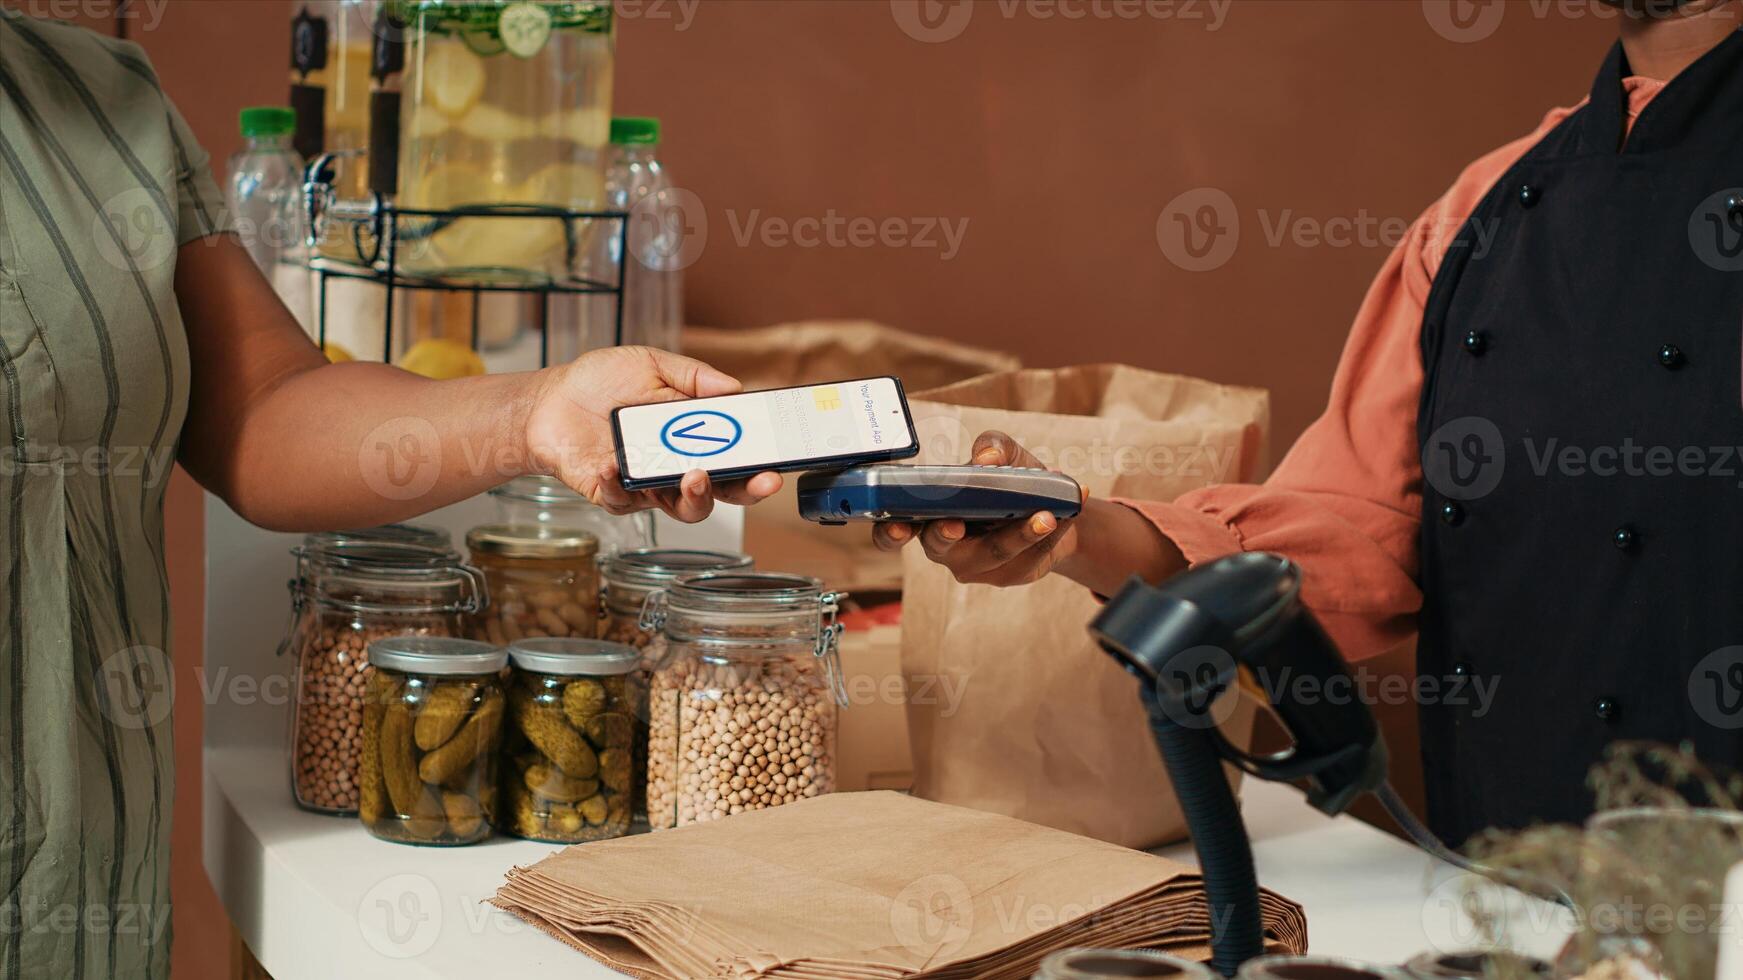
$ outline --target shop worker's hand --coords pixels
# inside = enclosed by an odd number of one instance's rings
[[[594,350],[567,364],[540,374],[526,429],[528,447],[535,464],[614,515],[656,508],[681,521],[695,523],[709,516],[715,500],[751,505],[777,492],[783,484],[779,474],[766,471],[747,480],[716,484],[700,469],[686,473],[679,487],[635,492],[622,488],[610,422],[611,410],[621,406],[733,394],[743,389],[738,381],[700,361],[654,348],[631,346]]]
[[[1040,512],[1023,519],[1001,524],[971,536],[962,520],[938,520],[919,527],[907,524],[878,524],[873,531],[874,540],[882,550],[895,551],[917,536],[928,558],[950,569],[959,582],[1012,586],[1026,584],[1047,576],[1072,550],[1077,542],[1072,520],[1060,521],[1052,513]],[[970,462],[976,465],[1042,468],[1040,462],[1011,437],[995,430],[980,434],[972,447]]]

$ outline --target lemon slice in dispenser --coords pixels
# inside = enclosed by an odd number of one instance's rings
[[[590,149],[603,148],[609,140],[610,118],[606,111],[596,108],[578,107],[570,110],[553,112],[540,120],[540,135],[552,139],[572,142]]]
[[[421,104],[414,107],[411,111],[404,138],[429,140],[438,137],[450,127],[451,121],[432,105]]]
[[[559,162],[545,166],[533,174],[522,186],[522,196],[531,202],[579,210],[593,209],[600,205],[604,192],[602,175],[597,168],[566,162]]]
[[[431,43],[422,68],[422,84],[436,108],[451,119],[463,116],[476,105],[485,85],[485,68],[482,59],[457,41],[436,41]]]
[[[508,188],[505,183],[483,167],[472,163],[452,162],[434,166],[419,176],[407,194],[408,203],[421,208],[446,208],[499,203],[506,199]]]
[[[474,105],[457,123],[464,134],[477,140],[496,143],[506,143],[537,136],[537,126],[526,117],[511,113],[489,103]]]
[[[407,268],[414,271],[459,270],[524,270],[545,272],[553,257],[561,257],[564,241],[562,221],[555,219],[516,217],[457,217],[423,241],[409,242],[403,250]],[[471,163],[449,163],[430,169],[411,187],[408,201],[415,207],[437,209],[510,204],[542,203],[546,200],[532,180],[518,185],[509,184],[502,174]],[[552,178],[567,188],[585,177]],[[597,175],[591,178],[597,188]]]

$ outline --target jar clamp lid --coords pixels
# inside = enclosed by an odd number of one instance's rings
[[[754,562],[750,556],[732,552],[670,548],[644,548],[621,552],[604,562],[605,575],[625,585],[653,588],[663,587],[685,576],[709,572],[748,569]]]
[[[512,643],[507,650],[509,661],[518,669],[548,674],[598,677],[628,674],[641,665],[641,655],[635,647],[626,644],[587,638],[543,637],[525,639]]]
[[[370,643],[367,649],[367,659],[372,666],[412,674],[447,675],[479,675],[497,673],[508,663],[508,653],[504,650],[484,642],[451,637],[409,635],[384,638]]]
[[[692,616],[712,623],[749,625],[780,616],[815,615],[815,627],[809,631],[813,653],[820,662],[837,703],[846,707],[849,702],[839,655],[839,639],[844,628],[836,619],[841,602],[848,593],[824,590],[819,579],[776,572],[719,571],[681,577],[668,588],[652,591],[645,600],[638,625],[646,632],[665,630],[671,638],[727,647],[765,647],[769,638],[749,635],[738,637],[713,633],[692,636],[688,630],[667,628],[674,612],[682,621]]]
[[[355,542],[383,542],[415,545],[446,551],[451,550],[451,537],[447,531],[436,527],[406,523],[397,523],[368,528],[347,529],[327,532],[316,532],[305,535],[302,542],[303,549],[311,555],[343,548]]]
[[[485,608],[489,599],[484,577],[450,548],[377,537],[379,528],[363,532],[332,532],[310,535],[290,553],[297,559],[297,575],[287,583],[291,594],[290,625],[277,653],[284,656],[291,644],[299,615],[307,604],[362,614],[451,613],[474,614]]]
[[[486,554],[506,558],[559,559],[592,557],[598,551],[598,540],[591,534],[577,530],[560,530],[534,525],[517,525],[500,524],[476,527],[466,535],[467,547],[476,554]]]

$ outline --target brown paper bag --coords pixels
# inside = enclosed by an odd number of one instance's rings
[[[1200,875],[1172,861],[990,814],[926,802],[895,793],[840,793],[679,829],[569,847],[528,868],[513,869],[490,902],[595,958],[649,977],[813,978],[1028,978],[1047,952],[1071,946],[1164,948],[1179,955],[1203,956],[1211,927]],[[1268,951],[1301,953],[1308,944],[1301,906],[1263,890],[1261,912]]]
[[[748,389],[770,388],[880,375],[896,375],[910,394],[991,372],[1012,371],[1020,365],[1015,356],[910,333],[867,321],[812,321],[752,329],[688,328],[684,335],[684,351],[740,379]],[[821,579],[832,588],[853,592],[894,591],[901,586],[900,558],[874,549],[863,527],[821,528],[799,518],[792,477],[781,493],[745,514],[745,547],[762,568],[809,575]]]
[[[837,791],[880,790],[908,791],[912,786],[913,770],[905,710],[905,684],[901,667],[901,628],[899,624],[861,622],[859,617],[843,617],[846,628],[840,640],[840,657],[850,705],[839,713],[836,759]]]
[[[903,663],[911,694],[908,713],[915,764],[915,793],[925,798],[982,809],[1133,847],[1152,847],[1184,836],[1184,822],[1151,739],[1134,680],[1091,642],[1084,628],[1099,606],[1089,592],[1059,576],[1013,590],[958,584],[949,572],[905,548]],[[1073,476],[1094,496],[1168,500],[1208,483],[1255,481],[1264,469],[1269,400],[1266,392],[1116,366],[1089,366],[990,375],[919,395],[912,404],[924,447],[920,463],[963,462],[977,434],[995,428],[1014,436],[1049,466]],[[1224,726],[1232,741],[1245,745],[1255,708],[1243,703]],[[916,697],[922,689],[961,691],[953,702]]]

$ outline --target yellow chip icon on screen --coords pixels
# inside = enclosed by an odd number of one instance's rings
[[[842,406],[839,389],[834,386],[823,386],[812,389],[815,406],[820,411],[830,411],[839,410]]]

